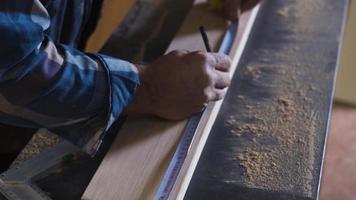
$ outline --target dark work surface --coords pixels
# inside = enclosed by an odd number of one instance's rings
[[[348,0],[266,0],[262,5],[230,87],[204,149],[185,196],[185,200],[223,200],[288,200],[317,199],[324,149],[331,106],[340,41],[342,37],[342,31]]]

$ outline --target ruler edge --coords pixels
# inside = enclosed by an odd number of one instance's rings
[[[183,200],[198,163],[211,129],[214,123],[220,109],[222,105],[224,99],[216,102],[209,103],[209,104],[206,110],[203,114],[200,122],[195,133],[191,146],[190,152],[194,151],[193,155],[188,156],[182,167],[175,183],[169,196],[169,200]],[[245,27],[242,31],[240,40],[235,40],[229,55],[232,59],[231,65],[230,76],[232,76],[235,72],[245,47],[257,15],[260,8],[260,4],[258,4],[248,13],[246,13],[248,18]],[[234,39],[238,38],[239,34],[237,33]],[[199,138],[195,137],[200,133],[201,133]],[[195,150],[191,149],[195,147]]]

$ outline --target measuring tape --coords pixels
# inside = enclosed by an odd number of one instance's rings
[[[155,195],[155,200],[166,200],[168,199],[176,180],[191,146],[191,143],[194,136],[197,128],[199,124],[203,111],[190,117],[184,130],[176,150],[163,178],[157,191]],[[227,30],[225,34],[222,42],[220,46],[219,53],[222,53],[228,55],[232,47],[234,39],[237,33],[238,27],[238,21],[231,23]]]

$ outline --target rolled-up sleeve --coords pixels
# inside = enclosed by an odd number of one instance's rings
[[[66,45],[56,44],[45,34],[45,30],[50,26],[50,18],[46,10],[39,0],[24,1],[20,0],[3,0],[0,5],[0,121],[14,125],[32,127],[44,127],[68,140],[91,154],[96,151],[102,137],[132,98],[139,81],[135,66],[128,62],[99,54],[84,53]]]

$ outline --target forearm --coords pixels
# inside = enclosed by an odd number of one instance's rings
[[[127,62],[97,54],[91,55],[63,45],[55,45],[44,33],[50,23],[50,19],[43,6],[38,0],[24,2],[12,0],[7,0],[0,4],[0,30],[2,34],[0,51],[2,56],[0,60],[0,98],[1,106],[0,119],[4,119],[8,123],[12,122],[18,126],[31,124],[36,127],[45,127],[55,131],[63,137],[82,147],[89,143],[94,144],[93,137],[98,139],[100,134],[108,129],[113,122],[118,118],[122,110],[131,99],[138,84],[138,76],[134,66]],[[28,11],[35,11],[35,13],[25,13]],[[12,120],[13,116],[20,120]],[[3,118],[8,116],[8,120]]]

